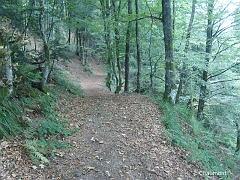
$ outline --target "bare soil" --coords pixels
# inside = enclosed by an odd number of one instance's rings
[[[187,152],[176,147],[171,146],[164,134],[164,128],[160,120],[161,116],[161,112],[156,105],[144,96],[136,94],[123,94],[117,95],[110,92],[104,85],[105,75],[94,61],[89,63],[89,67],[93,70],[92,74],[85,72],[79,61],[73,60],[66,66],[59,67],[67,74],[68,80],[74,83],[79,83],[83,91],[83,97],[78,97],[67,94],[62,94],[57,98],[60,105],[60,113],[72,127],[76,127],[80,130],[71,136],[64,138],[73,147],[68,149],[61,149],[55,152],[59,156],[50,157],[50,163],[41,168],[35,169],[22,149],[16,141],[10,142],[3,140],[1,143],[0,150],[2,155],[0,163],[0,179],[29,179],[94,180],[167,180],[175,179],[180,180],[204,179],[199,174],[200,170],[199,167],[186,161],[185,157]]]

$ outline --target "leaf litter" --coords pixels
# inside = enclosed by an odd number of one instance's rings
[[[5,139],[1,140],[0,147],[1,156],[0,163],[0,179],[34,179],[89,180],[146,180],[176,179],[180,180],[205,179],[199,175],[200,169],[197,165],[186,161],[185,156],[187,152],[177,147],[171,146],[164,134],[163,129],[164,128],[160,120],[161,113],[157,106],[144,96],[136,94],[123,94],[117,95],[110,92],[102,85],[105,77],[95,62],[90,62],[92,67],[95,72],[91,75],[85,73],[77,60],[74,60],[66,66],[59,66],[64,71],[69,72],[67,78],[75,83],[80,83],[83,90],[83,97],[70,96],[63,93],[57,98],[60,105],[60,113],[72,127],[79,127],[79,131],[70,136],[65,138],[65,141],[72,145],[72,148],[66,149],[62,149],[58,152],[55,152],[56,156],[49,158],[50,164],[41,164],[40,168],[33,164],[20,146],[22,140],[16,139],[11,142]]]

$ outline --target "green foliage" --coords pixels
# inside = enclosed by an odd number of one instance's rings
[[[45,163],[49,163],[48,156],[50,155],[54,155],[54,150],[58,148],[66,148],[70,147],[68,144],[62,141],[63,137],[70,135],[77,131],[77,129],[69,129],[67,124],[64,119],[61,119],[58,113],[58,106],[56,98],[56,93],[51,92],[43,93],[35,89],[30,86],[20,86],[15,91],[12,95],[11,99],[6,97],[1,99],[0,104],[0,138],[4,137],[10,137],[11,134],[15,136],[23,134],[23,146],[29,154],[31,158],[35,164]],[[40,120],[28,118],[28,117],[25,113],[26,109],[28,113],[37,114]]]
[[[230,136],[222,134],[224,133],[216,135],[216,133],[214,130],[206,129],[203,122],[200,122],[195,119],[189,109],[180,105],[173,106],[169,104],[162,103],[161,97],[152,97],[153,100],[158,102],[160,107],[163,112],[163,116],[161,119],[165,127],[165,133],[169,140],[174,145],[188,150],[188,154],[185,155],[187,160],[201,165],[201,167],[209,172],[227,172],[227,176],[222,175],[220,178],[225,179],[232,179],[232,174],[236,175],[239,170],[239,162],[240,164],[239,155],[234,154],[235,147],[235,143],[231,143],[235,139]]]
[[[33,122],[29,123],[29,127],[27,131],[24,133],[27,138],[37,138],[41,140],[43,140],[49,137],[54,136],[61,136],[59,137],[67,136],[73,133],[73,131],[67,130],[63,123],[52,120],[48,120],[42,119],[38,122]]]
[[[88,72],[90,74],[94,73],[93,72],[92,68],[90,67],[84,67],[83,71],[86,72]]]
[[[55,155],[54,150],[57,149],[64,148],[68,148],[72,147],[68,144],[55,138],[50,138],[46,139],[42,138],[43,139],[26,139],[23,145],[23,146],[29,154],[34,164],[38,165],[41,163],[49,163],[48,156],[49,158],[49,155],[53,156]]]
[[[81,96],[82,92],[81,94],[80,86],[70,82],[65,79],[65,77],[64,73],[58,70],[57,70],[53,72],[53,79],[56,85],[58,85],[58,88],[65,91],[65,90],[72,94],[76,95]]]
[[[44,163],[48,163],[49,161],[47,158],[48,155],[54,155],[54,150],[57,148],[68,148],[71,146],[66,143],[60,140],[58,140],[65,136],[70,135],[75,132],[76,132],[76,128],[75,130],[67,130],[65,126],[62,123],[51,120],[45,120],[43,119],[38,122],[33,122],[29,123],[29,127],[25,130],[24,134],[26,139],[24,145],[23,145],[26,149],[34,163],[38,165],[41,161]]]
[[[46,142],[35,139],[33,140],[26,140],[24,144],[23,145],[27,150],[31,158],[35,164],[39,164],[41,160],[44,163],[49,163],[49,160],[45,157],[47,144]]]
[[[32,88],[30,84],[26,83],[21,83],[17,84],[15,89],[12,95],[14,97],[20,98],[20,101],[23,101],[28,98],[29,99],[33,98],[33,99],[38,97],[42,95],[42,91],[41,93],[38,89]]]
[[[15,68],[21,75],[22,76],[26,77],[29,81],[30,80],[39,82],[41,79],[41,74],[39,70],[38,70],[36,66],[26,63],[23,63],[21,64],[17,67]]]
[[[21,121],[22,109],[18,101],[17,100],[3,99],[5,100],[0,100],[0,140],[3,136],[8,137],[11,135],[16,135],[21,132],[22,128],[21,125]]]
[[[42,95],[35,98],[23,98],[23,104],[29,108],[37,108],[41,110],[41,114],[43,118],[39,120],[33,120],[28,122],[28,126],[23,133],[25,140],[24,146],[27,151],[35,164],[48,163],[49,161],[47,157],[50,155],[54,155],[54,149],[59,148],[67,148],[71,146],[60,140],[65,136],[71,135],[78,130],[76,129],[68,129],[67,125],[64,120],[60,119],[57,113],[58,106],[56,102],[56,96],[51,93],[42,94]]]

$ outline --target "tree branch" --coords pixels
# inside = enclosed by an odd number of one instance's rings
[[[162,18],[160,17],[158,17],[151,15],[147,16],[146,16],[134,19],[129,21],[129,22],[135,22],[133,21],[141,20],[149,18],[158,20],[162,21]],[[128,22],[128,21],[121,21],[124,22]]]
[[[225,51],[229,49],[235,45],[240,44],[240,41],[234,43],[225,48],[221,49],[221,48],[225,43],[226,42],[230,39],[227,39],[227,40],[220,44],[218,40],[218,45],[219,43],[218,47],[219,47],[218,50],[213,57],[213,61],[217,58],[217,54],[218,55]]]
[[[225,69],[221,70],[222,71],[214,75],[209,76],[207,79],[208,80],[212,78],[220,75],[224,73],[234,67],[235,67],[240,64],[240,62],[237,62],[237,63]]]
[[[224,82],[236,81],[240,80],[240,78],[236,78],[238,79],[232,79],[226,80],[222,80],[211,82],[211,84],[223,83]]]

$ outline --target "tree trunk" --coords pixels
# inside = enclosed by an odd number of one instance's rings
[[[149,47],[148,56],[150,63],[150,78],[149,76],[150,80],[150,85],[151,91],[153,88],[153,83],[154,85],[153,81],[153,77],[154,73],[153,68],[153,64],[151,55],[152,41],[153,27],[153,20],[152,18],[150,33],[150,38]]]
[[[208,3],[208,17],[207,30],[206,47],[205,67],[205,69],[203,70],[202,79],[203,80],[200,87],[200,91],[198,107],[197,118],[199,120],[203,119],[204,116],[203,115],[204,106],[207,94],[207,88],[208,72],[209,61],[210,61],[212,51],[213,35],[212,33],[213,29],[213,20],[212,18],[213,14],[214,0],[209,0]]]
[[[238,152],[240,149],[240,131],[238,123],[236,123],[237,131],[237,139],[236,148],[235,152]]]
[[[11,57],[10,55],[6,58],[7,60],[5,66],[6,71],[7,83],[7,91],[8,95],[12,95],[11,94],[13,90],[13,79],[12,66]]]
[[[130,56],[130,40],[132,25],[130,21],[128,23],[126,35],[126,41],[125,58],[125,77],[124,92],[129,93],[129,70],[130,66],[129,68]],[[128,14],[131,15],[132,13],[132,0],[128,0]]]
[[[42,9],[40,12],[39,19],[40,30],[41,32],[43,43],[44,58],[45,60],[44,67],[44,71],[42,77],[40,90],[42,90],[43,91],[47,81],[49,73],[50,65],[50,52],[49,47],[47,42],[47,38],[44,30],[44,9],[45,5],[44,4],[44,0],[39,0],[40,5]]]
[[[115,93],[117,94],[121,91],[122,85],[122,76],[120,60],[120,35],[118,27],[119,25],[119,19],[121,3],[120,3],[116,9],[115,1],[112,1],[113,11],[114,17],[114,21],[115,27],[114,25],[115,39],[115,46],[116,62],[117,72],[115,68],[115,64],[113,65],[114,69],[114,71],[116,82],[116,86]]]
[[[76,32],[75,38],[76,40],[76,49],[75,53],[78,57],[79,55],[79,30],[77,27]]]
[[[163,27],[164,34],[165,54],[165,86],[164,99],[169,102],[174,104],[175,100],[176,91],[175,78],[175,69],[174,64],[173,49],[173,37],[172,28],[171,9],[171,5],[170,0],[162,0],[162,7]]]
[[[104,33],[105,31],[104,37],[107,50],[106,49],[107,54],[106,55],[108,67],[107,71],[108,69],[106,80],[106,85],[110,91],[111,91],[113,71],[112,68],[112,57],[111,46],[110,29],[108,19],[109,21],[110,11],[110,4],[109,0],[103,1],[105,0],[100,0],[101,8],[101,12],[103,17],[104,23]]]
[[[141,85],[140,86],[141,72],[141,60],[140,47],[139,32],[138,16],[139,14],[139,7],[138,0],[135,0],[135,8],[137,20],[136,21],[136,29],[135,27],[136,33],[136,40],[137,54],[136,59],[137,57],[137,87],[136,92],[139,93],[140,93]]]
[[[68,32],[68,41],[67,41],[70,46],[71,42],[71,29],[69,27]]]
[[[175,23],[176,13],[175,0],[172,0],[172,26],[173,40],[175,36]]]
[[[86,28],[83,29],[85,30],[81,32],[79,37],[80,51],[80,59],[82,63],[83,66],[87,65],[86,64],[86,56],[85,58],[86,52],[85,47],[86,39],[86,35],[87,31],[86,33]]]
[[[193,25],[194,18],[195,14],[195,10],[196,0],[193,0],[192,3],[192,10],[190,19],[187,31],[186,41],[185,45],[184,54],[185,61],[186,59],[186,54],[187,54],[189,49],[189,45],[191,34],[192,29]],[[176,96],[175,104],[176,102],[176,105],[179,101],[180,96],[182,92],[183,87],[185,83],[185,79],[187,74],[186,69],[186,64],[183,60],[183,65],[180,75],[180,80]]]

